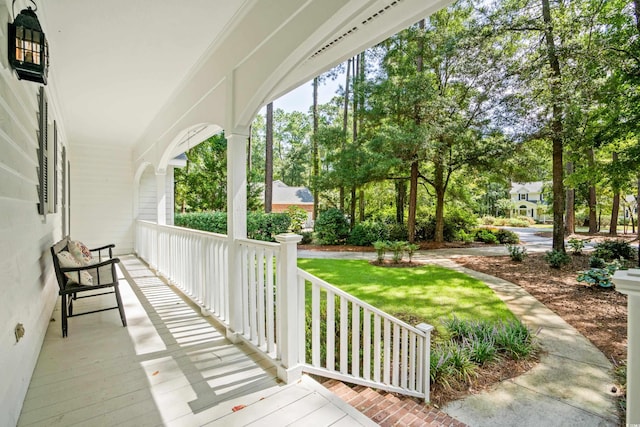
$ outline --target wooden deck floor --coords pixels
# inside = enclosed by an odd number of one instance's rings
[[[61,338],[59,303],[53,315],[22,410],[18,426],[203,426],[337,426],[376,425],[373,422],[308,377],[295,384],[285,386],[276,379],[275,372],[258,354],[249,352],[244,346],[231,344],[209,319],[201,316],[198,309],[158,278],[136,256],[121,257],[121,289],[129,327],[123,328],[116,310],[93,314],[69,319],[69,338]],[[113,305],[113,294],[77,301],[76,311]]]

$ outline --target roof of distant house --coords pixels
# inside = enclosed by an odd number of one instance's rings
[[[279,180],[273,182],[272,204],[287,204],[292,205],[309,204],[313,204],[313,196],[310,190],[305,187],[295,187],[289,186]]]
[[[535,182],[527,182],[523,183],[513,182],[511,187],[510,194],[514,194],[537,193],[542,193],[544,183],[541,181],[537,181]]]

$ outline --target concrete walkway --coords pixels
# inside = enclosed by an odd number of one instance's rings
[[[451,258],[469,255],[500,255],[498,248],[490,253],[469,253],[471,249],[483,249],[487,248],[452,249],[420,251],[416,259],[436,264],[462,272],[483,281],[496,292],[514,314],[537,333],[543,352],[539,364],[528,372],[516,378],[499,383],[490,390],[455,401],[442,408],[446,413],[470,426],[615,426],[619,424],[615,401],[611,392],[614,382],[611,374],[612,366],[602,353],[587,339],[571,326],[524,290],[515,284],[459,266]],[[354,259],[373,259],[376,253],[355,253],[299,251],[299,257]]]

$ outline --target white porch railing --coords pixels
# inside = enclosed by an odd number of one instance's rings
[[[227,237],[223,235],[158,224],[145,221],[137,221],[135,249],[138,256],[146,261],[151,267],[178,287],[193,300],[224,322],[229,318],[228,287],[227,271],[228,241]]]
[[[278,366],[279,376],[287,382],[295,379],[302,371],[429,400],[430,333],[432,326],[424,324],[413,327],[296,267],[298,235],[277,235],[278,244],[239,238],[235,241],[233,249],[239,262],[237,274],[239,289],[229,289],[229,241],[226,236],[137,220],[135,246],[138,256],[228,327],[232,322],[234,335],[262,352]],[[232,309],[241,314],[231,322]],[[239,301],[232,307],[230,301]]]
[[[311,331],[306,338],[307,350],[303,370],[315,374],[429,400],[430,386],[430,332],[434,327],[424,324],[413,327],[387,314],[318,278],[302,270],[298,270],[299,287],[311,292],[311,314],[306,316],[306,330]]]
[[[241,271],[242,315],[242,337],[274,359],[280,359],[280,354],[277,350],[276,324],[277,320],[275,306],[277,277],[276,279],[277,259],[281,249],[280,245],[276,243],[255,241],[246,239],[237,241],[237,248],[240,254]]]

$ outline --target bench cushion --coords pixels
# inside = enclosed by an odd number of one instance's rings
[[[65,276],[69,279],[69,283],[74,283],[82,285],[93,285],[93,279],[91,275],[88,271],[81,271],[79,272],[64,272]],[[60,267],[65,268],[69,268],[82,267],[82,265],[70,252],[66,251],[62,251],[56,254],[59,261]]]
[[[90,265],[95,262],[88,247],[79,241],[75,241],[71,240],[68,244],[68,249],[72,256],[80,262],[82,266]]]

